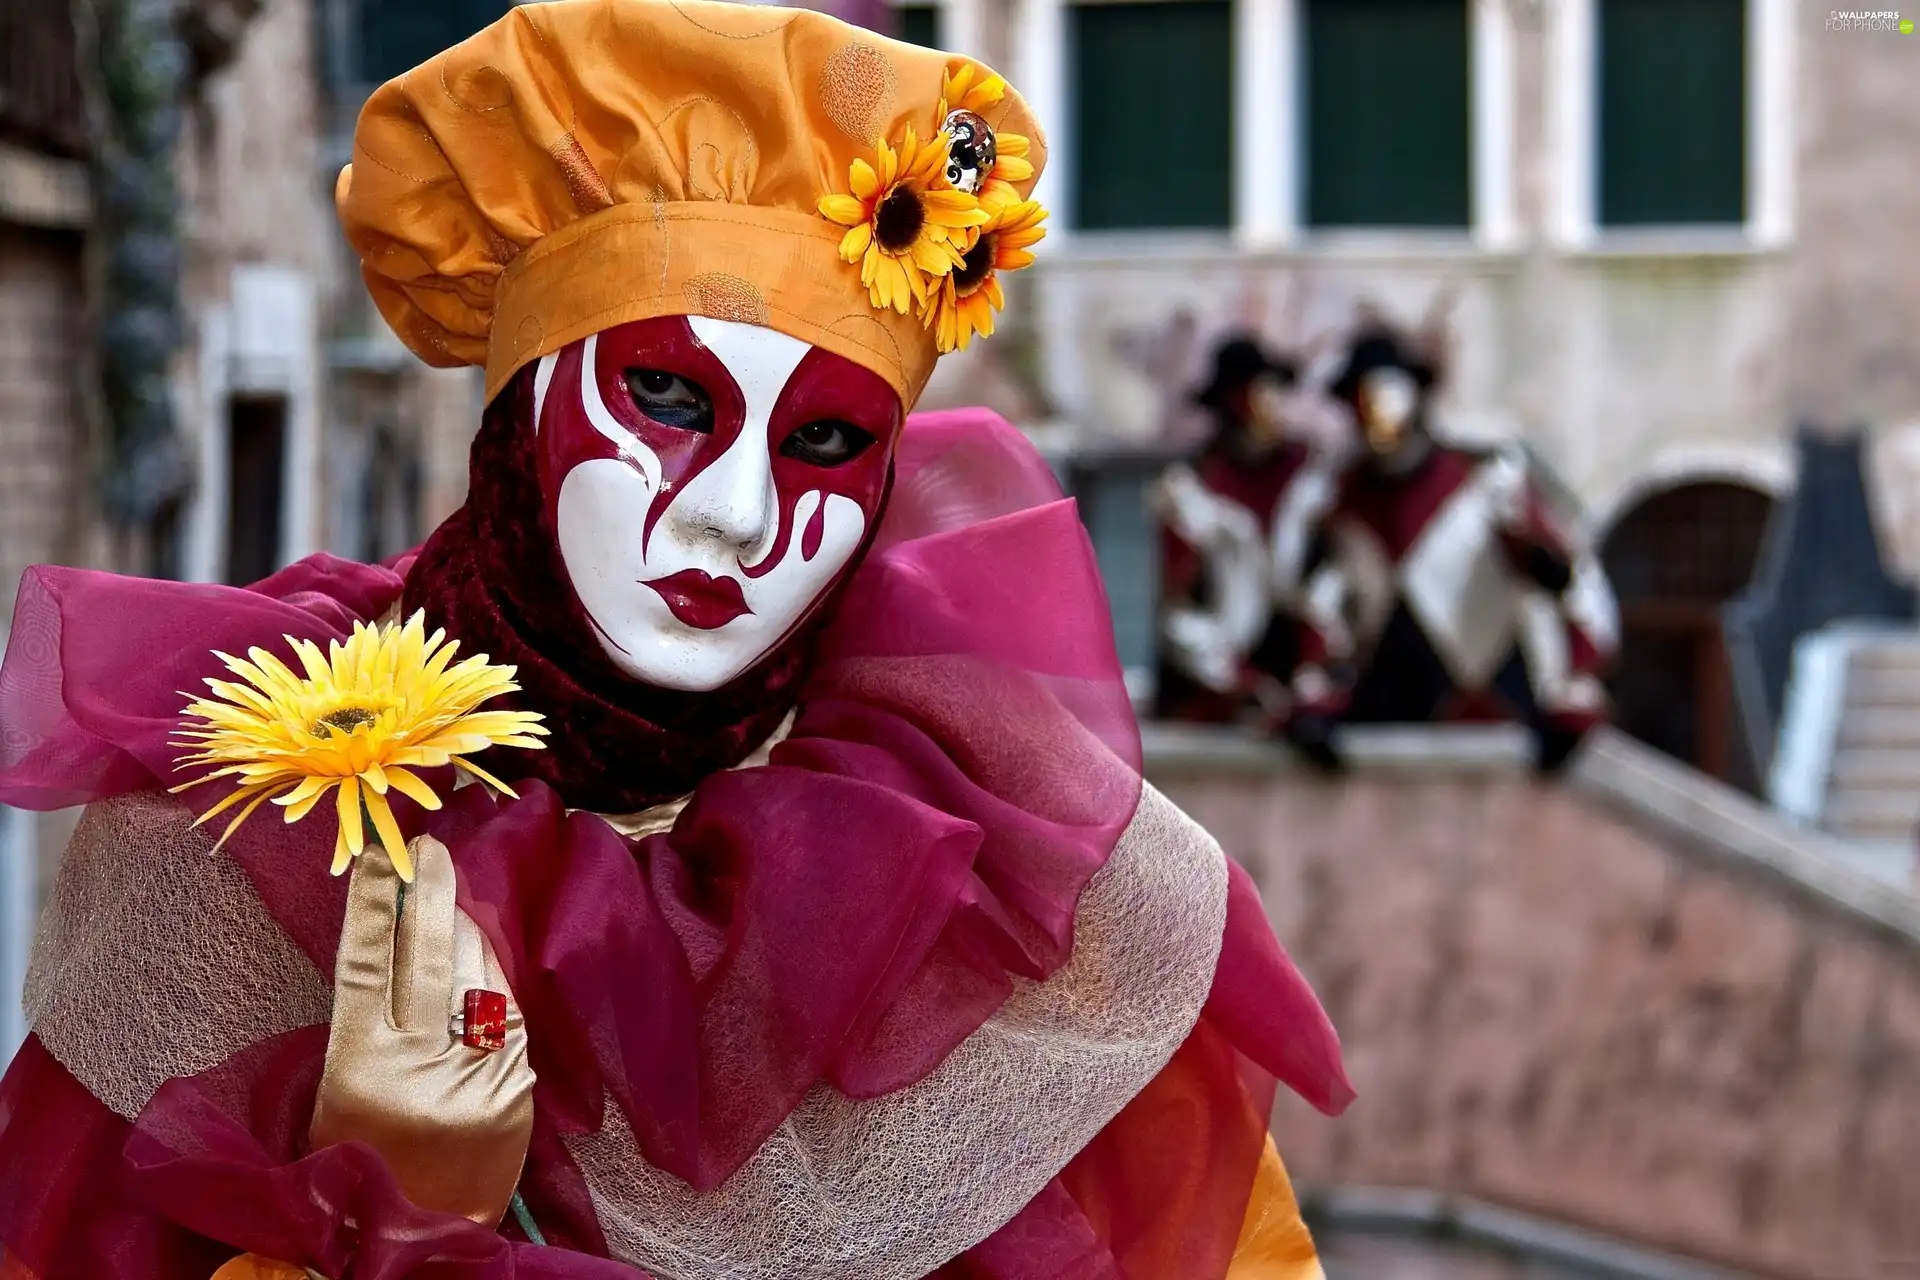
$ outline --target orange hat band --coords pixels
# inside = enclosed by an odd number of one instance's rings
[[[689,314],[767,326],[851,360],[886,379],[910,408],[930,376],[937,355],[918,317],[873,308],[857,268],[840,260],[838,246],[845,229],[814,216],[783,209],[705,201],[615,205],[561,227],[527,248],[499,278],[486,362],[486,395],[490,401],[524,365],[613,326],[666,315]]]

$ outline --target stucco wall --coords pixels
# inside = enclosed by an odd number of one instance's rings
[[[1912,35],[1826,32],[1827,5],[1799,5],[1801,88],[1796,115],[1800,134],[1799,235],[1794,257],[1790,403],[1795,412],[1828,422],[1878,424],[1920,418],[1920,257],[1912,250],[1913,228],[1920,225],[1920,71]]]
[[[1545,787],[1512,770],[1360,774],[1335,785],[1293,773],[1171,767],[1162,760],[1159,783],[1254,872],[1280,933],[1340,1027],[1360,1101],[1338,1122],[1283,1102],[1275,1129],[1302,1184],[1416,1187],[1482,1199],[1648,1246],[1782,1278],[1868,1276],[1920,1257],[1920,944],[1915,934],[1834,905],[1759,865],[1713,855],[1620,813],[1573,783]],[[1742,808],[1734,818],[1758,830],[1768,819]]]

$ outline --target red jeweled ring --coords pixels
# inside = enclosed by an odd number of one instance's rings
[[[504,993],[475,988],[464,992],[463,1012],[452,1015],[449,1020],[449,1031],[468,1047],[487,1052],[499,1051],[505,1047],[507,1010],[507,1000]]]

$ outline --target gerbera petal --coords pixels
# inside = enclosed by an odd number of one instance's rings
[[[383,795],[369,795],[364,798],[379,841],[403,882],[413,883],[414,869],[405,839]]]
[[[363,851],[365,836],[360,805],[360,787],[357,777],[346,777],[339,784],[336,807],[340,826],[346,834],[347,845],[351,853],[356,857]]]
[[[346,830],[343,825],[337,833],[336,842],[330,873],[335,876],[342,874],[350,864],[352,855],[347,843]]]
[[[863,158],[857,158],[851,164],[849,174],[849,185],[854,197],[863,202],[871,202],[881,186],[880,180],[872,165]]]
[[[227,825],[213,847],[215,852],[219,851],[240,825],[260,807],[272,795],[272,788],[262,788],[246,806],[240,810]]]
[[[323,684],[331,680],[331,668],[318,647],[309,640],[292,640],[291,644],[294,651],[306,673],[307,679],[316,684]]]
[[[197,817],[191,825],[197,827],[235,805],[263,791],[271,790],[272,783],[237,787],[230,793]]]
[[[438,811],[442,806],[442,801],[429,785],[406,767],[392,766],[387,769],[387,779],[394,790],[414,801],[429,812]]]
[[[289,807],[298,805],[322,794],[332,786],[335,780],[318,776],[309,776],[304,778],[287,794],[277,799],[276,803]]]
[[[318,789],[289,804],[284,815],[285,823],[292,824],[302,820],[311,813],[326,796],[338,784],[336,779],[325,779]]]
[[[479,766],[464,758],[455,758],[454,764],[506,796],[517,799],[517,793],[510,787]]]

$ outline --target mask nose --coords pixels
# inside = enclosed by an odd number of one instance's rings
[[[774,483],[771,462],[764,447],[753,448],[755,432],[743,432],[741,437],[696,480],[682,497],[683,511],[676,513],[687,536],[715,540],[744,555],[756,549],[767,537],[772,526],[775,508]]]
[[[1418,395],[1410,377],[1400,370],[1388,369],[1369,374],[1362,384],[1360,398],[1360,416],[1370,444],[1377,450],[1389,450],[1398,444],[1416,408]]]

